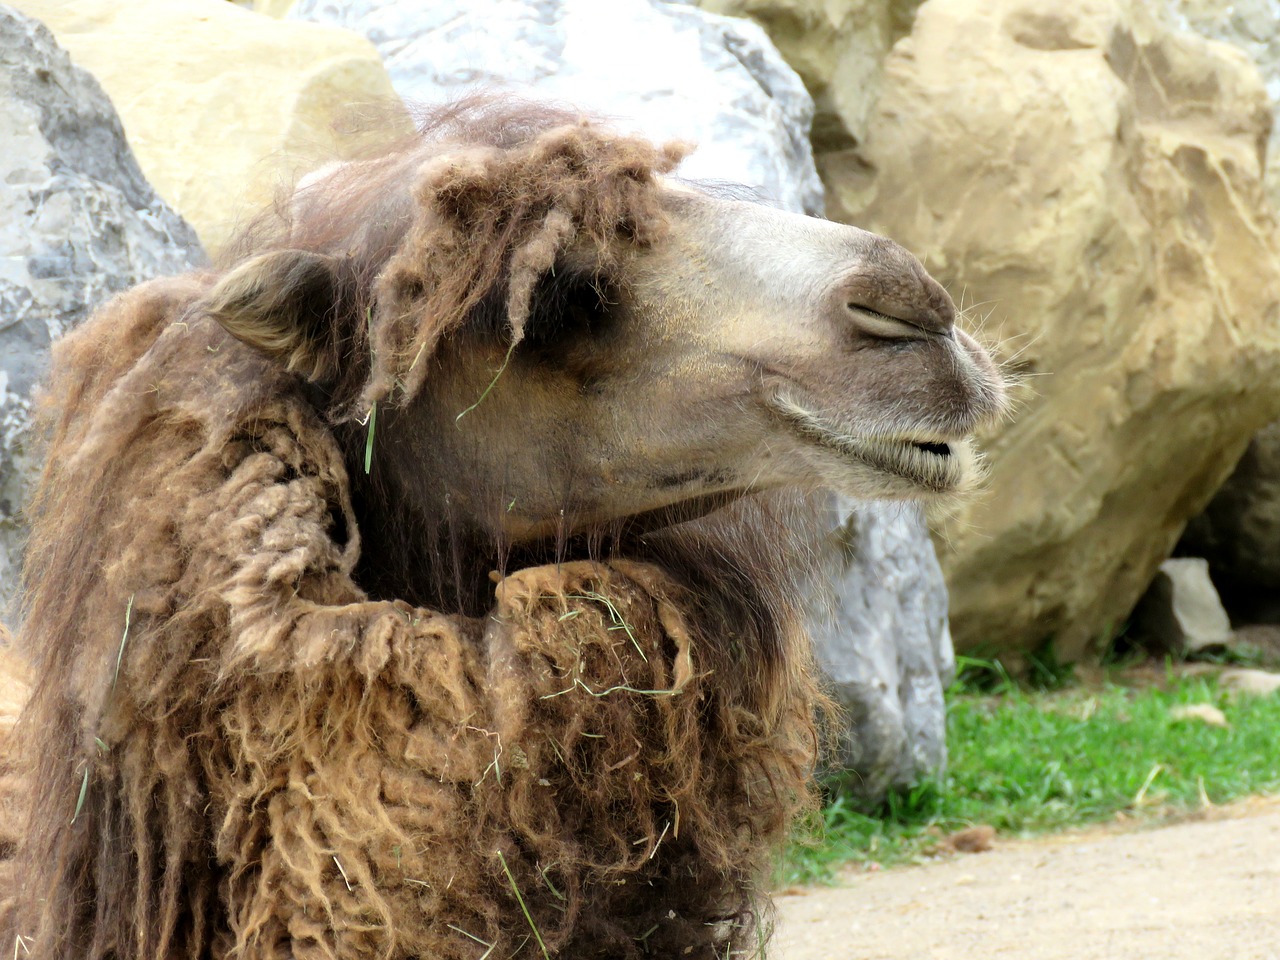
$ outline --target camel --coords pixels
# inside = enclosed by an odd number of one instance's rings
[[[912,255],[885,237],[726,196],[677,176],[685,146],[652,144],[567,112],[497,99],[445,109],[379,154],[321,170],[251,228],[218,269],[153,281],[120,295],[57,345],[42,414],[49,454],[33,505],[18,650],[32,683],[15,735],[27,819],[3,876],[0,949],[38,958],[342,958],[720,958],[761,952],[768,933],[767,869],[793,818],[808,808],[826,701],[809,655],[803,606],[819,515],[813,492],[832,487],[860,497],[930,499],[963,491],[979,472],[969,436],[1003,411],[1005,390],[988,354],[956,326],[952,300]]]

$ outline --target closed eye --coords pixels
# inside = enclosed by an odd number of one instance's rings
[[[896,318],[855,302],[847,303],[848,310],[855,315],[859,328],[870,335],[886,339],[924,339],[928,337],[928,331],[914,323]]]

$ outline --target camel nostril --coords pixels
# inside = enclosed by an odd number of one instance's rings
[[[931,311],[934,316],[934,325],[930,328],[943,335],[950,336],[954,328],[957,312],[949,295],[941,287],[934,282],[937,287],[937,295],[931,305]]]
[[[932,321],[927,329],[949,336],[955,324],[956,314],[954,303],[946,289],[925,270],[917,261],[919,278],[923,287],[922,294],[922,312],[930,314]]]

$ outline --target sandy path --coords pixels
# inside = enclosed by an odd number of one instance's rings
[[[778,898],[779,921],[773,956],[778,960],[984,960],[991,957],[1054,960],[1280,960],[1280,803],[1273,797],[1222,810],[1202,820],[1131,833],[1097,832],[1033,842],[998,844],[994,850],[924,866],[849,875],[840,887],[810,889]]]

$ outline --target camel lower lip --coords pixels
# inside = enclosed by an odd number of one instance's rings
[[[915,485],[937,493],[953,491],[962,485],[965,471],[962,461],[967,441],[962,438],[947,439],[900,436],[860,437],[779,395],[768,405],[787,425],[791,432],[810,445],[818,447],[843,460],[870,466],[883,473],[906,480]]]
[[[960,465],[949,444],[896,439],[863,439],[847,437],[837,434],[822,445],[832,448],[888,473],[908,480],[920,486],[939,492],[955,489],[962,478]]]

